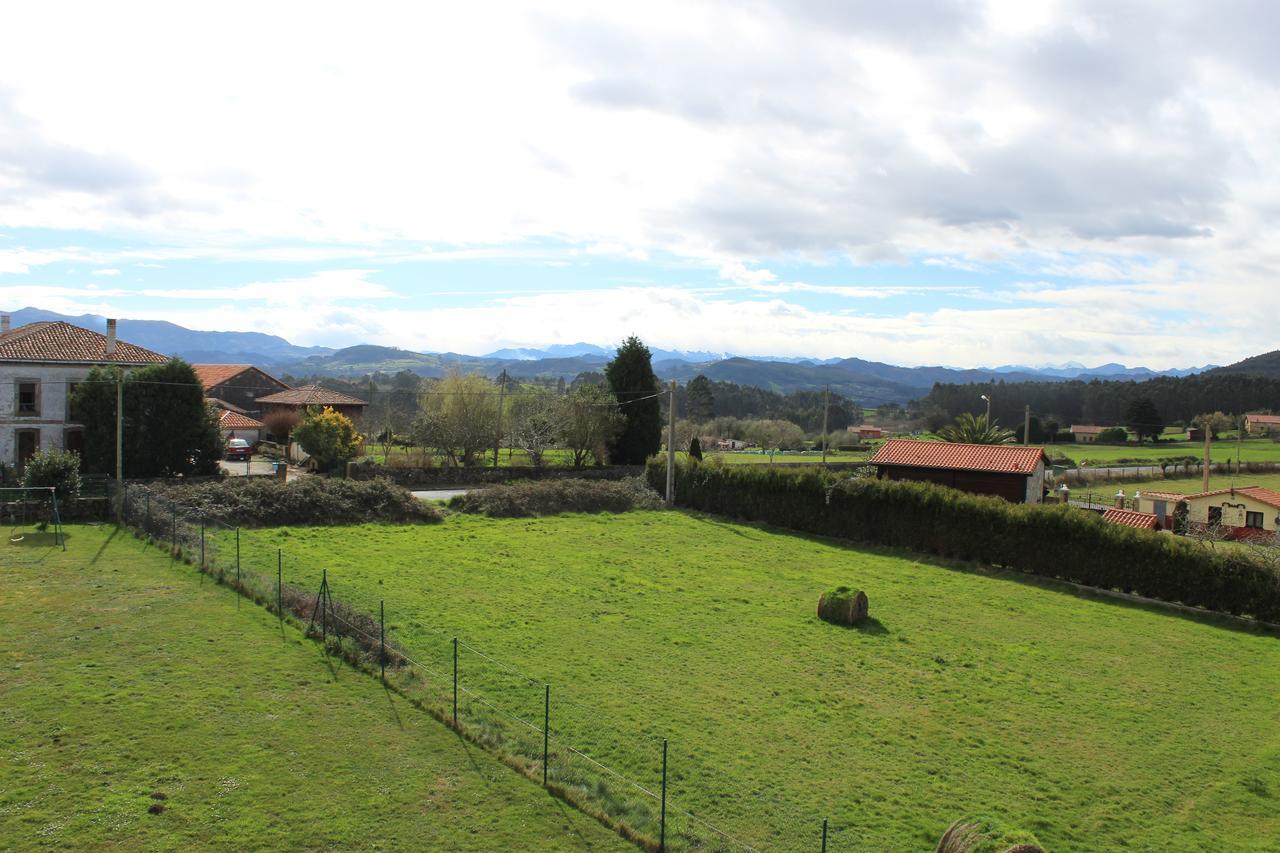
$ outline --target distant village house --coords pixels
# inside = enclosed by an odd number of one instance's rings
[[[1188,509],[1187,521],[1194,529],[1202,531],[1213,530],[1230,539],[1247,540],[1270,540],[1280,528],[1280,492],[1256,486],[1245,486],[1186,495],[1159,491],[1138,491],[1134,500],[1137,510],[1150,513],[1159,519],[1164,529],[1174,529],[1174,516],[1178,503],[1186,502]]]
[[[289,390],[289,386],[253,365],[243,364],[196,364],[192,366],[204,387],[205,397],[230,404],[232,410],[259,420],[263,414],[262,406],[257,402],[263,397]]]
[[[261,418],[265,420],[274,412],[283,411],[292,412],[302,415],[309,409],[331,408],[355,421],[359,421],[367,405],[366,401],[312,384],[279,392],[257,398],[257,403],[262,409]]]
[[[1258,414],[1246,414],[1245,419],[1246,431],[1251,434],[1260,435],[1280,435],[1280,415]]]
[[[1098,437],[1107,427],[1092,425],[1073,425],[1069,428],[1076,443],[1095,443],[1098,439]]]

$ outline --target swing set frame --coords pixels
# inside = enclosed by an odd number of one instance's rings
[[[22,525],[27,524],[28,505],[34,501],[28,496],[33,494],[47,498],[50,509],[50,518],[47,523],[54,533],[55,547],[66,550],[65,539],[56,489],[52,487],[18,487],[0,487],[0,507],[5,511],[0,518],[4,523],[12,523],[12,529],[8,537],[10,543],[20,542],[24,535],[17,535],[20,512]]]

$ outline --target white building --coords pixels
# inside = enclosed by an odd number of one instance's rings
[[[19,473],[29,457],[41,449],[60,448],[83,451],[83,425],[71,421],[67,402],[76,384],[85,379],[94,366],[119,366],[128,369],[166,362],[168,357],[116,339],[116,320],[108,320],[106,335],[63,322],[38,322],[11,329],[9,315],[0,317],[0,464]]]

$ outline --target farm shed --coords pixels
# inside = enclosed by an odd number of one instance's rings
[[[971,493],[997,496],[1014,503],[1040,503],[1043,499],[1045,468],[1048,460],[1042,447],[970,444],[900,439],[889,439],[868,462],[877,466],[877,478],[881,479],[931,482]]]

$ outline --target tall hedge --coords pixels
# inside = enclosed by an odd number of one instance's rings
[[[1211,551],[1185,539],[1106,524],[1096,514],[1058,505],[1015,505],[996,498],[972,495],[932,484],[839,478],[818,468],[779,470],[779,466],[718,466],[684,462],[677,467],[675,498],[677,505],[809,533],[902,547],[947,557],[975,560],[1020,571],[1273,622],[1280,621],[1280,575],[1240,554]],[[665,460],[650,460],[646,475],[655,488],[665,488]]]

